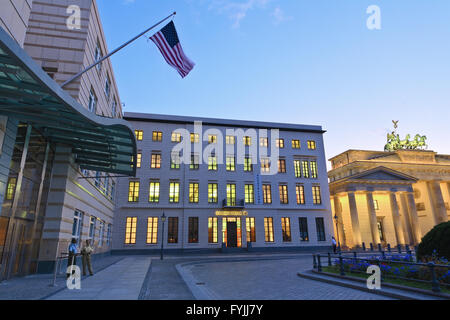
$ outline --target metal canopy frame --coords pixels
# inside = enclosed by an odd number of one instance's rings
[[[63,144],[71,147],[77,164],[83,169],[132,176],[136,176],[137,148],[134,133],[127,121],[120,119],[115,119],[98,116],[88,111],[67,93],[38,66],[30,56],[0,27],[0,115],[12,117],[39,129],[50,142]]]

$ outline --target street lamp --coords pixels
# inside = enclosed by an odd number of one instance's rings
[[[164,242],[164,226],[166,219],[166,217],[164,212],[163,210],[163,215],[161,216],[162,226],[162,235],[161,248],[161,252],[160,259],[163,260],[163,256]]]
[[[337,213],[334,217],[334,218],[336,222],[336,226],[338,245],[338,251],[341,252],[341,247],[339,233],[338,222],[338,218]]]

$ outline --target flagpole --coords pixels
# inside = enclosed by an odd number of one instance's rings
[[[83,74],[110,57],[139,38],[154,28],[170,18],[176,15],[176,12],[173,12],[172,14],[165,18],[146,30],[135,37],[114,50],[106,56],[101,59],[88,67],[71,78],[65,82],[61,85],[62,88],[73,81],[78,78]]]

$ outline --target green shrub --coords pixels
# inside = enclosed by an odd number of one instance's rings
[[[430,258],[434,260],[436,257],[445,259],[450,260],[450,221],[448,222],[442,223],[436,226],[428,233],[423,237],[422,241],[419,245],[417,255],[420,261],[430,261]]]

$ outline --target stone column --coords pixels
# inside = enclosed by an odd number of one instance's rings
[[[430,195],[432,206],[432,210],[434,215],[435,223],[436,225],[448,221],[447,211],[445,205],[439,181],[428,181],[427,184],[428,191]]]
[[[406,195],[402,193],[398,194],[401,205],[401,212],[403,216],[404,223],[406,235],[408,239],[407,240],[405,236],[405,244],[410,244],[414,242],[414,236],[412,231],[412,227],[411,220],[409,216],[407,201]]]
[[[367,204],[369,216],[369,220],[372,236],[372,240],[374,245],[376,246],[381,243],[380,236],[379,237],[377,218],[376,213],[373,196],[373,192],[369,190],[366,194]]]
[[[337,240],[339,245],[340,242],[341,247],[345,247],[347,246],[346,239],[344,231],[342,214],[341,207],[339,199],[339,196],[335,195],[333,197],[334,202],[335,214],[338,218],[338,222],[337,225],[339,238]],[[333,215],[333,220],[336,225],[336,218],[335,220]]]
[[[406,196],[407,198],[408,208],[411,224],[412,230],[414,237],[415,243],[413,244],[417,244],[421,242],[422,236],[419,223],[419,219],[415,203],[414,195],[412,192],[408,192]]]
[[[358,213],[355,196],[355,193],[351,191],[352,192],[348,192],[348,196],[350,212],[352,225],[354,244],[354,246],[359,247],[363,246],[362,245],[362,240]]]
[[[389,196],[392,216],[394,227],[397,243],[397,245],[404,245],[405,243],[404,235],[403,231],[402,224],[400,217],[399,208],[394,190],[389,193]]]

